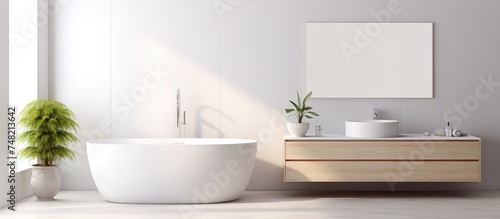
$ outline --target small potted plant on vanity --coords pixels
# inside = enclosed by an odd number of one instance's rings
[[[40,200],[52,200],[59,191],[61,183],[57,163],[63,158],[74,159],[76,156],[75,152],[68,147],[68,145],[77,143],[78,139],[75,135],[78,127],[75,114],[64,104],[55,100],[49,100],[41,99],[30,102],[21,112],[20,117],[19,124],[23,129],[17,140],[22,143],[26,143],[26,147],[22,148],[18,153],[19,158],[33,159],[37,159],[37,164],[32,165],[32,173],[31,184],[34,195]]]
[[[288,122],[287,127],[290,133],[294,136],[301,137],[305,136],[309,128],[309,123],[303,122],[304,117],[311,119],[315,116],[319,116],[318,114],[312,111],[312,107],[306,105],[308,101],[312,94],[312,91],[307,94],[305,98],[302,101],[299,94],[297,90],[297,104],[291,100],[290,101],[294,108],[289,108],[285,109],[285,113],[291,114],[287,117],[295,116],[298,122]]]

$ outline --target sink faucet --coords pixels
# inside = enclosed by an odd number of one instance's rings
[[[176,138],[183,138],[185,134],[185,130],[182,130],[182,134],[181,132],[181,128],[184,129],[186,124],[185,113],[185,111],[183,111],[183,118],[181,122],[181,106],[180,93],[180,89],[177,89],[176,106],[177,104],[176,113]]]
[[[374,108],[373,111],[373,119],[379,119],[379,113],[377,108]]]

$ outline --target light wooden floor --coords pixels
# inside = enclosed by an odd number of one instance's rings
[[[227,203],[202,205],[122,204],[111,203],[102,199],[98,192],[66,192],[58,193],[56,200],[47,202],[37,201],[35,197],[30,197],[17,203],[15,213],[7,209],[0,209],[0,219],[11,219],[44,218],[49,219],[62,218],[66,219],[71,218],[180,218],[364,218],[368,219],[375,218],[475,218],[500,218],[500,192],[437,192],[391,193],[355,192],[351,193],[311,192],[245,192],[239,200]]]

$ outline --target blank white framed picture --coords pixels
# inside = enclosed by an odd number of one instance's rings
[[[313,91],[313,98],[433,98],[433,23],[306,23],[306,90]]]

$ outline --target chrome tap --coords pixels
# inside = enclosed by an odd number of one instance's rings
[[[177,95],[176,102],[177,106],[176,111],[176,138],[183,138],[185,134],[185,130],[182,130],[181,132],[181,128],[184,129],[186,124],[185,111],[183,111],[183,118],[181,122],[181,106],[180,93],[180,89],[177,89]]]
[[[379,113],[377,108],[374,108],[373,111],[373,115],[374,113],[373,118],[374,119],[379,119]]]

